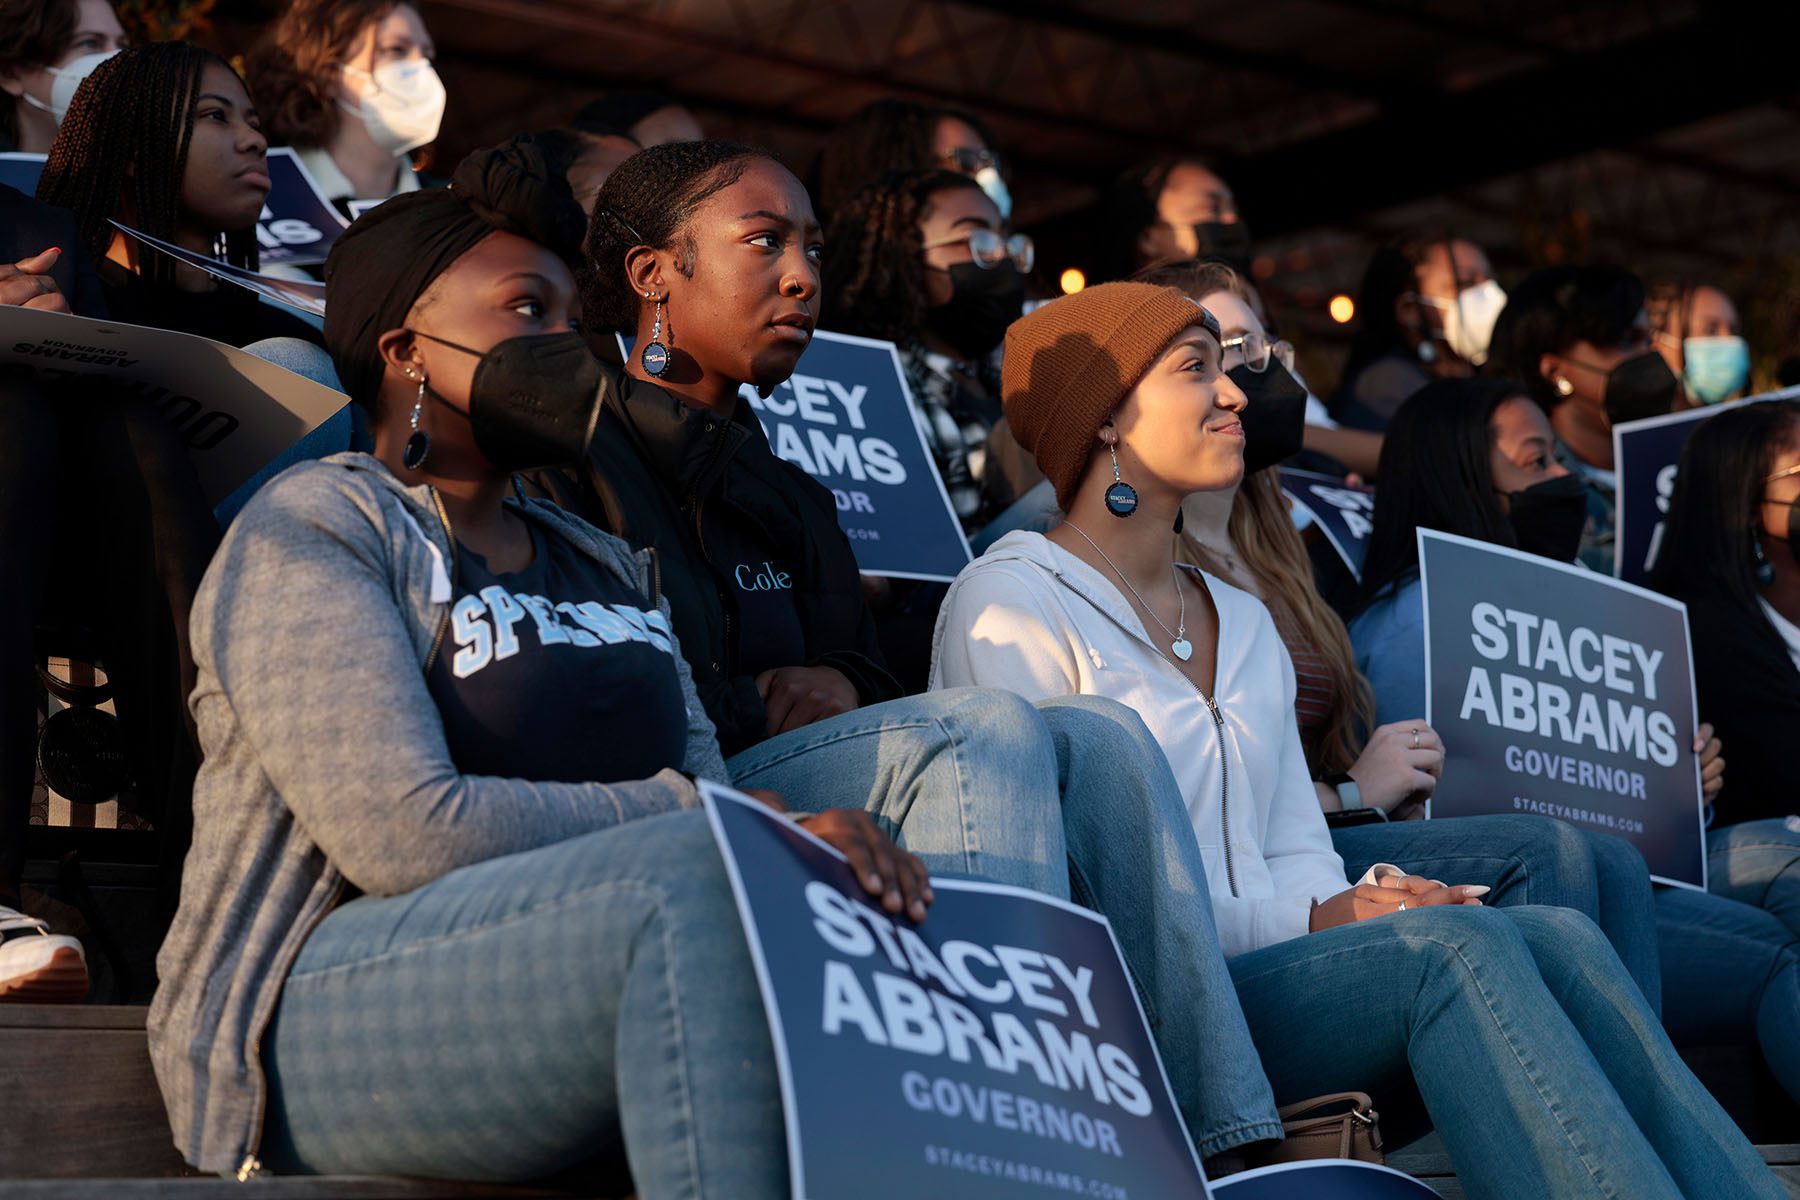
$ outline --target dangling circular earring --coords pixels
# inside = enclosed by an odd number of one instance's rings
[[[1775,571],[1772,564],[1766,557],[1759,535],[1753,534],[1752,545],[1755,583],[1762,588],[1769,588],[1775,581]]]
[[[1109,512],[1116,517],[1123,518],[1131,516],[1138,506],[1138,496],[1134,488],[1129,484],[1124,482],[1120,474],[1116,451],[1116,435],[1106,442],[1115,479],[1115,483],[1108,487],[1104,495],[1104,503]]]
[[[661,341],[663,324],[663,301],[656,297],[656,308],[651,339],[641,350],[640,361],[645,371],[653,377],[659,378],[666,372],[670,358],[670,348]]]
[[[1553,380],[1554,390],[1561,396],[1566,398],[1574,393],[1574,385],[1566,378],[1559,376]]]
[[[426,381],[420,377],[418,392],[410,414],[411,435],[403,448],[402,463],[406,469],[416,471],[424,465],[428,457],[431,444],[429,434],[420,427],[423,403],[427,386]]]

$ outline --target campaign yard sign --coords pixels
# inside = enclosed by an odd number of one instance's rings
[[[1643,419],[1612,427],[1615,470],[1617,475],[1614,575],[1631,583],[1646,583],[1659,555],[1681,454],[1689,437],[1700,424],[1727,408],[1742,404],[1800,397],[1798,386],[1733,402]]]
[[[109,221],[114,227],[146,246],[265,298],[314,316],[324,317],[326,286],[318,281],[290,279],[256,273],[194,252],[137,230],[116,221]]]
[[[1707,886],[1698,757],[1691,748],[1697,721],[1686,607],[1658,594],[1575,566],[1423,528],[1418,532],[1426,634],[1427,719],[1446,744],[1446,764],[1430,806],[1433,817],[1522,812],[1560,818],[1580,827],[1624,837],[1643,853],[1656,880],[1702,890]]]
[[[745,927],[778,1059],[794,1200],[907,1200],[927,1196],[1040,1197],[1057,1193],[1130,1200],[1207,1197],[1208,1189],[1108,923],[1098,915],[1037,893],[992,884],[933,879],[935,902],[923,924],[890,916],[865,894],[839,853],[778,814],[722,786],[703,782],[701,788]]]
[[[793,375],[764,398],[747,384],[742,390],[761,423],[777,456],[799,467],[833,492],[841,528],[852,543],[860,569],[866,574],[949,582],[971,559],[970,550],[919,427],[897,353],[890,342],[816,330]]]
[[[27,366],[52,383],[90,378],[108,380],[155,407],[172,423],[188,447],[200,484],[214,506],[347,404],[347,396],[238,349],[189,334],[12,306],[0,306],[0,363]]]
[[[1326,474],[1281,467],[1278,472],[1281,489],[1294,505],[1308,514],[1319,527],[1353,576],[1360,583],[1372,525],[1375,495],[1369,489],[1351,487],[1342,479]]]

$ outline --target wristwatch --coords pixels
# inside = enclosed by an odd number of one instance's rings
[[[1339,773],[1327,777],[1325,782],[1334,789],[1339,798],[1341,810],[1345,812],[1354,812],[1367,808],[1361,796],[1359,785],[1348,773]]]

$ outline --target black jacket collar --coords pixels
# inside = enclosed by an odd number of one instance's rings
[[[619,394],[619,412],[646,462],[676,495],[683,498],[708,494],[717,483],[731,459],[751,439],[767,442],[749,404],[740,397],[728,417],[687,403],[682,398],[656,384],[626,376]]]

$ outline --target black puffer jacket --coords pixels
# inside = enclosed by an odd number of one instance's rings
[[[677,396],[646,382],[624,376],[609,388],[587,463],[579,471],[538,473],[531,484],[597,527],[657,553],[661,587],[672,608],[677,636],[726,757],[766,739],[766,713],[752,676],[740,670],[739,615],[726,574],[710,561],[701,543],[700,520],[705,509],[723,503],[763,530],[774,545],[792,548],[798,568],[794,599],[806,641],[806,661],[793,666],[832,666],[854,683],[863,706],[897,698],[903,693],[882,660],[873,620],[864,604],[856,560],[839,526],[832,494],[796,467],[776,457],[749,405],[740,401],[730,419],[685,405]]]

